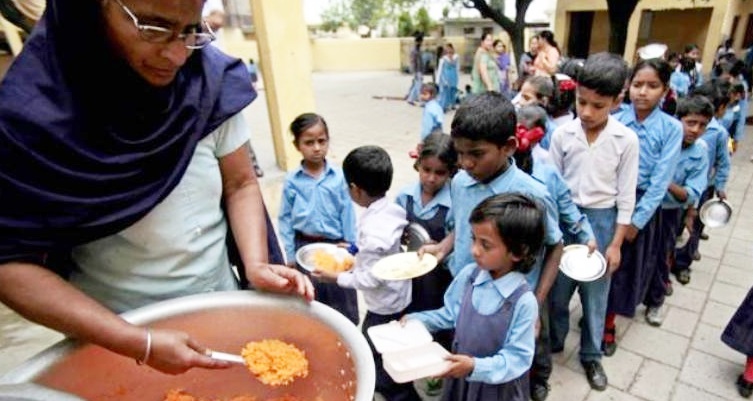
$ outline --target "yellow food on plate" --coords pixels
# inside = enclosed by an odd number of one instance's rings
[[[337,273],[347,271],[352,267],[354,262],[352,257],[348,256],[340,260],[334,255],[329,252],[325,249],[317,249],[312,252],[312,264],[319,270]]]
[[[262,383],[273,386],[284,385],[291,383],[297,377],[305,378],[308,374],[308,361],[304,352],[293,345],[274,339],[266,339],[260,341],[247,343],[241,351],[241,355],[244,359],[248,368]]]

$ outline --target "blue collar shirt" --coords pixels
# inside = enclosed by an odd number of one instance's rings
[[[692,205],[696,207],[702,193],[707,188],[707,180],[708,164],[706,144],[702,139],[700,139],[686,148],[681,150],[679,161],[675,170],[672,182],[683,187],[687,193],[687,199],[684,203],[679,201],[667,191],[662,203],[662,208],[667,209],[685,208]]]

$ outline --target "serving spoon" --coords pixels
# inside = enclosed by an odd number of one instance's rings
[[[221,352],[213,351],[208,352],[208,356],[214,359],[245,365],[246,363],[242,356],[240,355]]]

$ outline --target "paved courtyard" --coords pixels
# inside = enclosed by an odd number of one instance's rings
[[[644,322],[641,309],[634,320],[618,319],[618,341],[620,346],[615,356],[602,360],[609,379],[609,387],[605,392],[591,391],[580,366],[577,353],[578,341],[577,322],[580,317],[577,297],[572,301],[572,328],[564,352],[556,355],[549,400],[585,400],[712,401],[740,399],[733,384],[744,363],[744,356],[728,348],[719,339],[721,331],[753,282],[753,216],[743,215],[742,210],[753,210],[753,195],[748,195],[753,175],[753,164],[749,160],[752,147],[749,140],[744,142],[734,159],[727,196],[736,211],[730,224],[723,229],[709,230],[710,239],[701,243],[702,260],[694,264],[692,281],[686,286],[674,284],[674,295],[667,298],[667,316],[661,328],[651,327]],[[330,160],[338,165],[350,149],[363,144],[374,144],[384,147],[391,155],[395,169],[394,183],[389,195],[394,196],[401,187],[417,179],[407,152],[417,141],[422,109],[387,97],[402,97],[407,91],[411,77],[394,72],[363,72],[359,73],[318,73],[313,76],[317,111],[327,119],[331,136]],[[29,323],[0,305],[0,375],[60,338],[59,334]],[[259,98],[245,112],[253,125],[252,141],[265,174],[262,180],[265,199],[273,216],[277,213],[284,172],[276,168],[263,90]],[[449,130],[452,113],[446,116],[445,132]]]

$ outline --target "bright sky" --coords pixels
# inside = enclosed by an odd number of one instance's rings
[[[529,8],[527,19],[530,22],[548,22],[548,18],[553,17],[554,12],[556,5],[556,0],[534,0]],[[316,24],[321,22],[320,16],[330,3],[338,0],[303,0],[305,18],[307,23],[312,24]],[[449,0],[422,0],[429,11],[433,19],[440,19],[442,15],[442,9],[449,4]],[[506,15],[513,17],[515,14],[515,1],[506,1]],[[474,10],[462,10],[462,17],[471,17],[478,16],[478,12]],[[451,17],[457,17],[456,13],[453,9],[450,14]]]

